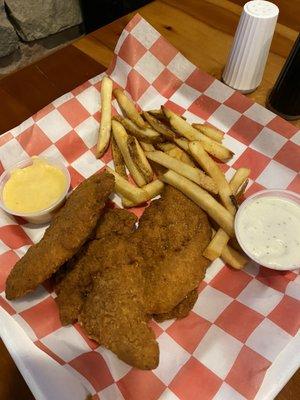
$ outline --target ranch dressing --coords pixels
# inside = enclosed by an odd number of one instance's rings
[[[295,268],[300,266],[300,205],[292,200],[285,198],[273,196],[257,197],[251,201],[241,211],[236,222],[236,229],[239,237],[239,241],[246,252],[253,256],[255,260],[269,266],[277,269],[286,268]]]

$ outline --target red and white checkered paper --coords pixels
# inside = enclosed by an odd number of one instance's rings
[[[142,371],[129,367],[109,351],[89,340],[78,325],[61,327],[54,294],[47,285],[41,286],[32,294],[14,302],[6,301],[4,290],[6,277],[13,266],[32,244],[40,239],[44,231],[0,212],[0,304],[24,329],[35,344],[80,378],[96,399],[163,400],[232,400],[253,399],[261,385],[266,372],[279,354],[291,341],[300,327],[300,271],[288,272],[272,271],[251,263],[242,271],[233,270],[217,260],[209,267],[205,280],[199,285],[199,298],[189,316],[181,321],[151,322],[160,346],[160,365],[154,371]],[[114,59],[107,72],[116,84],[125,89],[142,109],[158,108],[162,104],[184,115],[191,122],[208,122],[225,132],[225,144],[236,153],[224,168],[229,178],[241,166],[251,167],[251,181],[246,196],[264,188],[286,188],[300,193],[300,133],[294,126],[195,67],[140,16],[136,15],[124,29],[116,46]],[[33,155],[52,156],[64,162],[69,168],[73,187],[95,172],[112,163],[110,150],[100,161],[95,159],[94,152],[99,122],[99,91],[101,74],[53,102],[16,128],[0,137],[0,166],[1,172],[12,163]],[[136,208],[136,212],[140,215],[144,209]]]

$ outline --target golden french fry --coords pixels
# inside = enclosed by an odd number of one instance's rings
[[[106,76],[102,79],[101,88],[101,116],[99,134],[96,150],[96,157],[99,158],[105,153],[109,144],[111,131],[111,105],[113,82]]]
[[[161,180],[157,179],[148,184],[143,187],[143,190],[146,191],[149,199],[153,198],[160,194],[161,194],[162,191],[164,187],[164,183]]]
[[[176,146],[174,143],[169,142],[166,142],[162,143],[158,143],[154,146],[158,149],[165,152],[169,152],[168,151],[173,149],[177,147]]]
[[[209,244],[204,251],[203,254],[205,257],[212,261],[221,256],[222,252],[228,241],[229,237],[225,231],[220,227]],[[247,168],[241,168],[236,171],[229,184],[232,191],[235,196],[238,189],[242,184],[243,187],[243,181],[247,182],[247,178],[251,171]]]
[[[152,144],[144,142],[140,140],[139,142],[144,151],[155,151],[155,148]]]
[[[218,129],[207,124],[206,123],[202,124],[193,123],[192,126],[213,140],[218,142],[221,143],[223,139],[224,133]]]
[[[153,178],[153,172],[151,167],[144,152],[136,138],[132,136],[128,136],[128,140],[127,141],[130,154],[132,159],[144,177],[147,183],[151,182]]]
[[[151,114],[151,115],[160,120],[164,120],[167,121],[167,119],[161,109],[155,109],[151,110],[148,110],[147,113]]]
[[[161,121],[166,122],[168,122],[168,120],[164,114],[161,109],[156,109],[152,110],[148,110],[147,112],[153,116]],[[183,116],[180,117],[184,119],[185,120],[187,119]]]
[[[190,154],[189,143],[189,141],[185,139],[181,138],[175,138],[174,141],[177,145],[187,153]]]
[[[154,151],[152,152],[146,152],[146,157],[151,160],[187,178],[204,188],[212,193],[217,194],[218,190],[213,180],[202,171],[197,168],[193,167],[166,154],[160,151]]]
[[[127,131],[138,139],[148,143],[156,143],[162,141],[162,139],[159,133],[151,128],[147,127],[143,129],[142,129],[134,123],[134,122],[127,118],[122,118],[122,116],[119,120]]]
[[[231,159],[234,154],[231,150],[228,149],[224,146],[217,142],[210,140],[212,141],[207,142],[200,140],[203,145],[204,148],[209,154],[223,162],[226,162]]]
[[[132,159],[129,150],[127,142],[128,139],[128,135],[125,129],[121,123],[115,120],[112,120],[112,127],[113,135],[119,148],[121,152],[126,165],[132,177],[138,186],[143,186],[147,183],[144,177],[139,170]]]
[[[184,160],[181,160],[181,154],[182,150],[176,146],[172,149],[168,149],[170,150],[165,151],[165,153],[174,158],[180,161],[185,162]]]
[[[232,247],[234,249],[240,253],[243,253],[243,251],[236,238],[236,237],[234,238],[230,238],[228,242],[228,245]]]
[[[215,244],[220,247],[219,248],[220,253],[217,257],[213,257],[213,252],[211,254],[207,254],[207,248],[203,253],[203,255],[207,258],[213,262],[216,258],[221,257],[223,261],[231,266],[236,269],[241,269],[247,263],[247,259],[243,255],[233,248],[223,241],[223,247],[220,249],[221,242]],[[225,234],[224,238],[228,237],[228,235],[220,228],[216,234],[214,230],[213,231],[213,238],[211,242],[211,244],[220,231]],[[235,238],[230,239],[235,241]],[[213,251],[213,250],[213,246],[211,250]],[[208,256],[211,255],[211,257]],[[216,250],[217,252],[217,247]]]
[[[251,172],[249,168],[239,168],[233,177],[230,182],[230,185],[232,189],[236,194],[236,198],[239,199],[244,193],[248,185],[249,181],[248,176],[249,178],[250,172]]]
[[[131,99],[130,99],[125,95],[124,91],[118,88],[117,88],[113,90],[113,93],[120,107],[126,116],[141,128],[145,128],[146,126],[145,122],[139,113],[136,109],[134,104]]]
[[[180,147],[175,146],[173,149],[168,150],[170,151],[165,152],[172,157],[177,159],[193,167],[195,167],[195,165],[191,158],[189,157],[187,153],[183,151]]]
[[[122,121],[124,117],[118,114],[116,116],[115,114],[112,118],[112,120],[115,120],[121,123],[122,123]]]
[[[121,197],[122,205],[125,208],[129,208],[134,207],[140,204],[143,204],[141,203],[134,203],[133,201],[129,200],[123,196],[122,197],[119,193],[117,194]]]
[[[145,125],[146,127],[151,128],[152,128],[150,124],[146,121],[144,119]],[[141,110],[140,115],[143,116],[143,111],[142,112]]]
[[[147,192],[140,188],[136,187],[129,182],[115,171],[108,167],[106,167],[106,170],[110,173],[114,175],[115,179],[115,189],[116,193],[117,193],[129,200],[135,203],[140,204],[146,201],[147,201],[148,196]]]
[[[232,267],[236,269],[242,269],[248,261],[247,258],[229,246],[225,245],[222,251],[221,256],[222,260],[226,263],[230,265]]]
[[[121,152],[117,145],[115,140],[113,136],[112,135],[111,142],[111,148],[113,161],[114,163],[115,171],[121,176],[125,179],[127,180],[127,177],[126,166]],[[122,195],[119,194],[120,197],[123,202],[123,198]]]
[[[141,189],[147,193],[147,201],[152,199],[161,193],[164,187],[164,183],[157,179],[152,182],[144,186],[144,187]],[[130,200],[123,198],[122,205],[127,208],[136,206],[140,204],[142,203],[140,203],[134,202]]]
[[[171,170],[170,170],[162,175],[160,179],[164,182],[169,184],[181,191],[198,205],[220,226],[227,232],[229,236],[234,237],[234,218],[226,208],[219,203],[207,192],[199,186],[194,183],[188,179]]]
[[[143,112],[143,115],[146,120],[151,126],[152,128],[161,134],[165,137],[170,140],[173,140],[175,137],[175,133],[170,129],[162,122],[149,113],[145,112]]]
[[[203,252],[203,256],[204,256],[210,260],[213,261],[218,258],[221,254],[229,239],[229,237],[227,233],[221,228],[219,228],[217,232],[213,237],[209,244],[205,249]]]
[[[228,149],[219,143],[213,140],[196,129],[190,125],[190,124],[175,113],[163,106],[162,105],[162,109],[164,113],[169,120],[171,126],[179,135],[183,136],[190,141],[200,141],[206,151],[215,157],[222,161],[227,161],[232,157],[233,153]]]
[[[126,179],[127,179],[126,166],[121,152],[117,145],[115,140],[113,136],[111,142],[112,155],[116,172],[120,175]]]
[[[166,153],[172,157],[177,159],[185,163],[194,167],[195,167],[195,164],[185,151],[180,148],[183,146],[178,146],[174,143],[167,142],[163,143],[160,143],[156,144],[156,148]],[[188,146],[188,141],[186,141],[186,147],[189,151]],[[174,139],[179,142],[184,139]]]
[[[197,141],[189,142],[189,147],[192,154],[196,160],[206,173],[213,179],[217,186],[219,191],[219,194],[223,204],[230,213],[234,215],[236,210],[236,207],[234,202],[235,198],[227,181],[223,173],[215,162],[208,154],[204,149],[201,142]]]
[[[235,249],[236,250],[241,251],[241,249],[236,239],[237,238],[232,238],[230,239],[229,236],[222,228],[219,228],[217,232],[217,233],[214,234],[213,238],[209,244],[206,248],[203,253],[204,256],[210,260],[213,261],[219,257],[220,257],[224,248],[227,244],[229,240],[229,238],[231,243],[231,244]]]
[[[239,188],[244,184],[246,180],[249,176],[251,171],[250,170],[249,168],[240,168],[238,169],[237,169],[229,184],[232,191],[235,195],[237,193]]]
[[[249,179],[246,179],[244,183],[242,185],[238,191],[236,195],[236,197],[238,200],[242,197],[245,192],[249,182]]]

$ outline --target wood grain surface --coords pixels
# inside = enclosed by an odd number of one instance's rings
[[[223,71],[232,42],[233,36],[237,27],[242,8],[233,2],[225,0],[188,0],[184,1],[174,0],[160,0],[149,4],[139,10],[140,14],[150,22],[156,29],[191,61],[201,69],[220,79]],[[277,25],[262,82],[256,91],[248,95],[252,99],[260,104],[264,105],[269,92],[273,86],[286,58],[290,51],[298,33],[289,26],[278,24]],[[116,43],[121,32],[134,13],[132,13],[96,31],[74,43],[76,47],[104,65],[109,65]],[[293,9],[293,2],[285,1],[285,8]],[[300,127],[300,121],[294,121],[293,124]],[[297,4],[294,10],[298,10]]]
[[[300,0],[272,0],[272,2],[278,6],[280,11],[279,15],[278,20],[281,24],[285,25],[297,31],[300,30]],[[231,0],[232,2],[242,6],[245,4],[246,0]]]
[[[7,131],[56,98],[104,70],[110,63],[115,45],[122,30],[134,13],[132,13],[88,35],[46,58],[5,78],[0,81],[0,133]],[[238,22],[244,0],[159,0],[151,3],[139,10],[140,14],[145,18],[168,40],[198,67],[220,79]],[[265,105],[266,98],[275,81],[296,38],[300,23],[300,0],[273,0],[280,8],[280,15],[262,83],[256,91],[248,96],[260,104]],[[1,341],[0,342],[0,400],[30,400],[34,399]],[[298,371],[276,398],[276,400],[300,400],[300,371]],[[300,127],[300,121],[294,121],[294,124]]]
[[[53,54],[0,80],[0,97],[1,101],[0,114],[0,133],[3,133],[19,124],[49,103],[70,90],[94,76],[104,71],[105,67],[90,57],[73,46],[68,46]]]

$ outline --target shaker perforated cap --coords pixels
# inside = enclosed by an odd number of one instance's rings
[[[244,7],[234,39],[233,43],[222,78],[224,82],[229,86],[245,93],[255,90],[261,82],[275,28],[279,12],[278,6],[268,1],[260,0],[254,0],[246,3]]]

